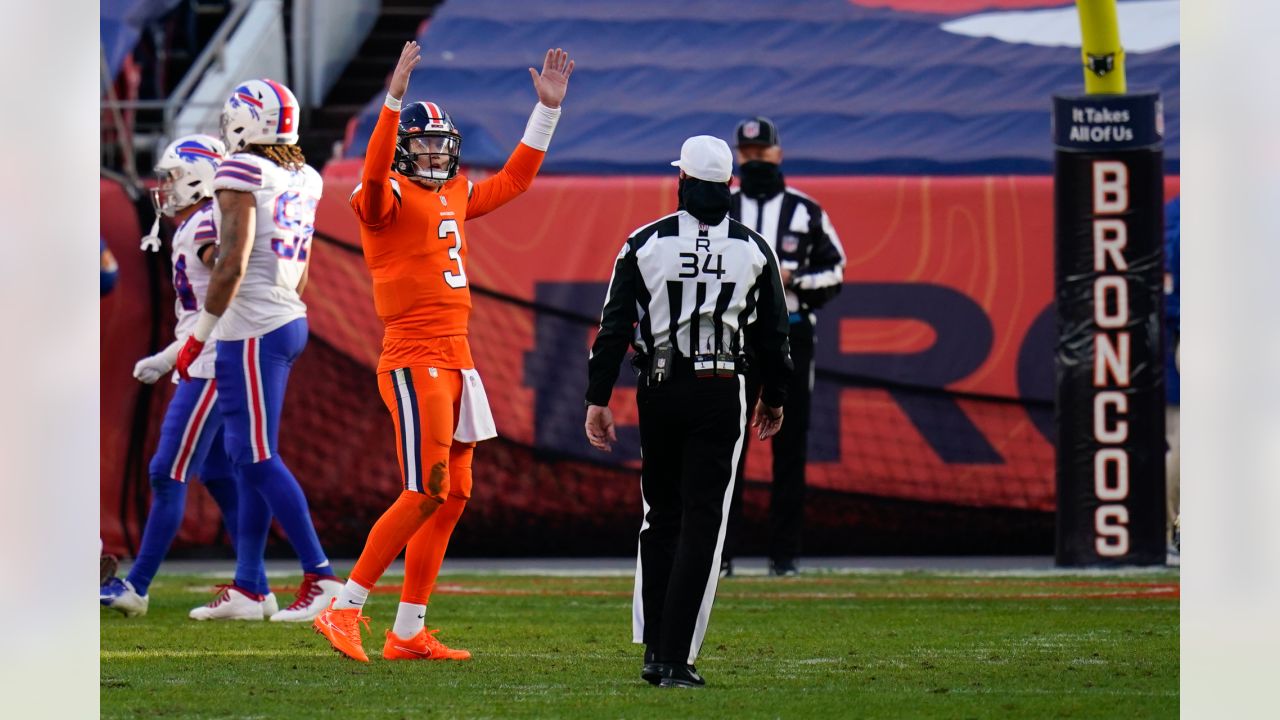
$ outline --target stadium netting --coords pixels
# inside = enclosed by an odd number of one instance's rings
[[[1031,416],[1051,414],[1050,403],[946,391],[849,375],[820,367],[817,372],[804,544],[806,554],[887,554],[1044,553],[1052,550],[1052,447],[1033,430]],[[624,366],[614,404],[622,438],[614,454],[597,453],[581,440],[585,352],[597,322],[592,310],[528,301],[473,284],[472,343],[499,419],[500,438],[480,444],[475,456],[473,497],[449,547],[455,556],[626,555],[633,553],[641,514],[633,395],[627,390],[628,366]],[[371,525],[400,491],[391,419],[377,392],[372,353],[358,358],[313,331],[308,347],[294,368],[284,413],[281,453],[305,487],[318,530],[328,553],[340,557],[357,555]],[[766,545],[769,484],[767,443],[750,442],[740,555],[763,554]],[[229,552],[214,509],[201,490],[176,548],[179,554],[209,555]],[[145,513],[149,488],[136,463],[119,507],[133,545]],[[137,440],[147,447],[133,457],[144,459],[154,446],[168,388],[162,388],[149,402],[148,420]],[[358,248],[335,238],[319,236],[332,265],[344,260],[363,264]],[[277,527],[269,552],[276,557],[291,554]],[[542,335],[554,344],[531,348],[527,340]],[[533,425],[532,438],[517,437],[525,420]],[[975,462],[940,462],[939,452]],[[936,451],[921,435],[941,441]],[[486,364],[480,357],[505,360]]]

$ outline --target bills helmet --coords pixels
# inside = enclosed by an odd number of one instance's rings
[[[460,134],[447,112],[433,102],[415,102],[404,107],[401,111],[394,164],[394,169],[403,175],[441,182],[454,178],[458,172],[461,138]],[[444,164],[445,168],[437,168],[438,164]]]
[[[158,183],[151,193],[153,205],[157,213],[172,217],[179,211],[213,195],[213,181],[217,167],[223,158],[226,149],[222,141],[206,134],[194,134],[178,138],[168,145],[155,165],[154,170]]]
[[[299,138],[298,129],[300,117],[299,104],[291,90],[281,83],[267,78],[246,81],[240,84],[224,104],[221,119],[221,133],[228,149],[232,152],[244,151],[251,144],[296,144]]]

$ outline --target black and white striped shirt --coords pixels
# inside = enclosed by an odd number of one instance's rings
[[[766,199],[750,198],[734,190],[730,215],[760,234],[774,251],[782,268],[792,272],[792,281],[786,289],[788,312],[806,314],[820,307],[837,294],[842,286],[846,258],[839,238],[827,214],[815,200],[806,194],[786,186],[783,191]]]
[[[760,370],[766,404],[780,408],[791,366],[787,342],[789,325],[779,270],[773,251],[763,237],[728,216],[717,226],[704,225],[684,210],[662,218],[633,232],[619,252],[609,286],[599,331],[590,355],[587,402],[607,406],[628,343],[644,356],[664,347],[673,347],[678,357],[691,358],[698,354],[723,353],[749,356]]]

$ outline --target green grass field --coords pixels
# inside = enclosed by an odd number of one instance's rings
[[[558,577],[499,575],[450,575],[442,577],[427,620],[448,644],[473,650],[472,662],[382,662],[383,631],[392,625],[397,595],[375,594],[368,608],[374,633],[364,641],[373,663],[361,664],[341,658],[308,626],[267,623],[195,623],[185,612],[210,598],[210,578],[164,575],[152,586],[150,614],[132,620],[101,610],[101,712],[103,718],[467,718],[498,717],[580,718],[759,717],[814,718],[1177,718],[1179,698],[1179,582],[1177,574],[1005,577],[912,573],[811,574],[792,579],[737,577],[722,581],[699,667],[709,684],[703,690],[659,690],[640,680],[641,648],[630,643],[631,580],[624,577]],[[277,593],[286,603],[293,587]]]

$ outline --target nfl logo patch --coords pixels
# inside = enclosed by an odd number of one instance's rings
[[[782,238],[781,248],[783,252],[794,253],[798,250],[799,240],[798,236],[791,234],[785,234]]]
[[[443,206],[447,206],[447,199],[444,195],[440,195],[438,196],[440,201]]]
[[[743,136],[749,139],[753,139],[758,137],[760,133],[760,126],[758,122],[753,120],[744,124],[743,131]]]

